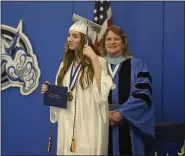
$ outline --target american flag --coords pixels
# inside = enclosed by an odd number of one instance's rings
[[[98,47],[100,46],[100,42],[103,36],[103,35],[108,27],[108,26],[112,25],[112,12],[110,4],[110,1],[97,0],[95,1],[94,14],[94,23],[96,23],[102,26],[101,31],[100,33],[96,33],[95,31],[94,36],[94,41],[93,39],[94,44]]]

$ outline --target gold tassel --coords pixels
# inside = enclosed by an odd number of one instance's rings
[[[70,147],[71,152],[75,152],[75,141],[74,134],[72,137],[71,148]]]
[[[48,152],[52,151],[51,150],[52,138],[50,135],[49,139],[48,148]]]

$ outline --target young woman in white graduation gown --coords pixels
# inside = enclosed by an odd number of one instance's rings
[[[92,43],[92,38],[93,30],[89,27],[88,41],[88,45],[85,44],[86,30],[86,25],[82,21],[78,21],[70,27],[65,48],[64,59],[60,65],[56,78],[56,85],[67,86],[72,94],[72,101],[70,98],[67,104],[67,109],[64,109],[50,106],[50,119],[52,123],[58,122],[57,154],[58,155],[107,155],[108,151],[108,121],[108,97],[110,89],[113,83],[112,79],[108,73],[107,64],[105,59],[99,56],[98,51]],[[48,90],[47,85],[43,84],[42,87],[42,93],[44,93]],[[70,75],[74,73],[75,74],[73,81]],[[76,68],[78,70],[74,72]],[[75,119],[75,125],[73,124]]]

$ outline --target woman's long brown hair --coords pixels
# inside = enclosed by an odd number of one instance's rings
[[[83,48],[85,44],[85,35],[81,33],[80,32],[81,36],[81,40],[78,53],[77,56],[79,59],[82,66],[82,70],[81,68],[82,73],[80,77],[80,84],[83,90],[87,88],[92,84],[94,75],[94,71],[92,63],[90,59],[83,54]],[[67,42],[65,46],[65,51],[63,63],[63,66],[59,72],[59,74],[57,78],[57,84],[59,85],[63,85],[63,81],[64,77],[72,63],[75,58],[75,53],[74,51],[69,49]],[[96,54],[96,55],[100,56],[100,54],[97,48],[95,47],[90,38],[88,38],[88,44],[93,50]]]

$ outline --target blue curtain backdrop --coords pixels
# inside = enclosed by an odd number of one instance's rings
[[[64,55],[64,47],[68,33],[68,29],[72,23],[72,12],[93,20],[94,1],[89,2],[2,2],[2,24],[8,25],[16,28],[21,18],[23,22],[23,31],[31,41],[34,52],[37,56],[38,61],[41,72],[41,77],[39,82],[39,86],[30,96],[22,96],[18,88],[10,88],[1,92],[2,132],[1,136],[2,146],[1,150],[3,155],[26,155],[30,154],[39,155],[50,155],[56,153],[56,139],[57,135],[56,130],[57,127],[55,123],[53,130],[53,149],[51,153],[47,153],[47,147],[49,132],[49,108],[43,105],[43,98],[40,92],[41,85],[46,80],[54,83],[57,70]],[[161,122],[184,122],[184,2],[111,2],[113,17],[113,23],[123,28],[128,36],[129,48],[133,55],[142,59],[147,63],[153,78],[153,104],[155,107],[156,123]],[[178,148],[177,146],[174,152],[177,152]]]

